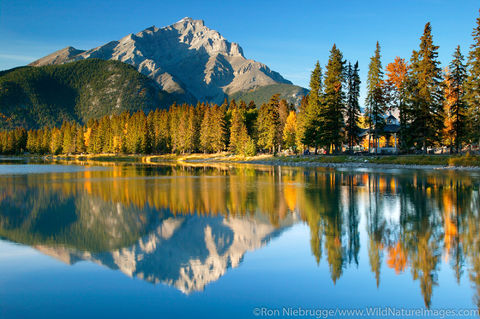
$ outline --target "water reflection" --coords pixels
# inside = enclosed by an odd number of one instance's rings
[[[340,280],[345,269],[368,261],[376,286],[382,285],[382,264],[399,274],[410,270],[412,279],[418,282],[426,307],[430,306],[433,290],[437,284],[442,258],[449,263],[459,283],[465,272],[474,288],[474,301],[480,306],[480,242],[479,189],[480,179],[479,175],[429,171],[385,172],[336,171],[323,169],[256,167],[131,166],[113,166],[103,170],[86,170],[74,172],[24,175],[0,175],[0,236],[16,242],[26,244],[68,263],[89,260],[147,281],[172,285],[186,293],[203,289],[207,284],[220,278],[229,268],[239,266],[246,251],[259,249],[294,223],[301,221],[309,225],[312,262],[327,262],[333,284]],[[359,260],[360,243],[367,246],[368,260]],[[367,239],[361,242],[361,233]]]

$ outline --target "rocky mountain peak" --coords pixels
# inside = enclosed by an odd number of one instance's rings
[[[52,64],[59,64],[89,58],[97,58],[107,60],[116,60],[133,65],[140,72],[154,79],[164,91],[179,96],[184,100],[192,103],[199,101],[221,103],[227,95],[237,92],[250,90],[269,85],[281,83],[292,84],[276,72],[272,71],[264,64],[245,58],[242,48],[236,43],[227,41],[218,31],[208,28],[203,21],[186,17],[171,25],[161,28],[152,26],[134,34],[130,34],[117,41],[112,41],[106,44],[87,51],[81,51],[70,47],[56,52],[31,64],[37,66]]]
[[[197,26],[201,27],[205,26],[203,20],[196,20],[190,17],[184,17],[184,18],[180,20],[173,24],[173,26],[183,26],[184,28],[188,26]]]

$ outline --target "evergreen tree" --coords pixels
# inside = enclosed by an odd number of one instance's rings
[[[111,127],[111,123],[110,116],[106,116],[102,117],[99,122],[99,128],[100,134],[96,136],[102,135],[101,136],[101,148],[100,152],[108,154],[108,153],[112,153],[114,152],[114,148],[113,141],[114,140],[113,131]]]
[[[44,154],[50,152],[50,144],[52,137],[52,130],[49,128],[44,126],[43,131],[41,134],[41,154]]]
[[[471,46],[471,49],[469,53],[468,66],[468,77],[465,84],[466,96],[466,101],[468,104],[469,126],[470,138],[480,146],[480,69],[480,17],[476,19],[476,26],[474,29],[472,34],[474,42]]]
[[[323,89],[322,80],[322,70],[318,60],[312,73],[310,80],[310,91],[308,97],[308,102],[304,111],[304,114],[302,118],[303,126],[301,139],[303,144],[315,147],[315,154],[317,154],[317,149],[321,142],[321,114]]]
[[[229,150],[237,154],[242,154],[245,156],[253,156],[256,152],[254,141],[251,137],[248,132],[247,121],[247,115],[250,111],[251,116],[253,109],[247,110],[247,107],[244,101],[240,101],[238,107],[233,100],[230,107],[230,120],[231,124],[230,129],[230,135]]]
[[[145,153],[148,149],[148,142],[146,122],[146,117],[144,111],[138,111],[130,116],[127,120],[125,141],[127,153],[134,154],[138,154]]]
[[[324,106],[321,111],[321,135],[319,139],[328,152],[332,150],[335,152],[341,151],[344,129],[345,94],[343,88],[344,88],[345,62],[342,53],[334,44],[332,49],[331,49],[328,63],[326,67],[325,80]]]
[[[196,150],[196,146],[199,145],[199,136],[198,134],[199,130],[199,126],[197,118],[197,114],[195,108],[192,106],[187,106],[185,112],[187,119],[186,128],[186,132],[184,144],[184,151],[191,153]]]
[[[169,126],[170,130],[170,134],[172,142],[172,151],[176,153],[185,153],[185,143],[187,135],[188,121],[186,111],[186,105],[179,106],[173,105],[170,109],[170,122]]]
[[[421,38],[420,49],[417,53],[415,50],[412,56],[410,73],[411,81],[409,88],[410,104],[412,119],[410,132],[413,136],[418,149],[422,149],[425,154],[427,151],[427,147],[432,146],[441,141],[441,134],[443,127],[443,83],[442,72],[437,59],[438,53],[438,46],[433,45],[433,40],[430,23],[425,24],[424,34]]]
[[[78,124],[76,124],[75,129],[76,130],[75,137],[75,153],[77,154],[81,154],[85,152],[86,151],[84,137],[84,131],[82,126]]]
[[[26,150],[27,138],[27,133],[26,129],[22,127],[18,127],[13,131],[15,142],[15,153],[18,154],[24,153]]]
[[[293,105],[288,103],[285,99],[281,99],[279,103],[279,130],[282,134],[283,136],[284,126],[285,128],[287,118],[292,110],[296,110],[295,109]],[[283,138],[281,141],[283,147]]]
[[[278,101],[279,94],[273,95],[268,103],[261,106],[257,122],[258,134],[258,146],[262,149],[271,151],[272,153],[276,153],[281,141],[282,133],[279,129],[280,125],[278,109],[279,103],[279,99]]]
[[[60,154],[62,151],[62,147],[63,141],[62,132],[61,130],[57,128],[53,128],[52,130],[50,146],[50,153],[56,155]]]
[[[151,124],[153,136],[152,146],[154,153],[166,153],[170,151],[169,126],[168,128],[169,118],[169,114],[166,110],[162,110],[156,109],[153,115],[153,123]]]
[[[238,107],[233,103],[229,111],[231,112],[231,119],[230,134],[229,149],[230,151],[238,154],[242,148],[242,143],[245,142],[244,138],[242,135],[244,128],[246,131],[245,118],[245,110]]]
[[[148,120],[150,119],[147,115],[144,120],[143,131],[144,129],[144,139],[145,137],[143,153],[145,154],[149,154],[153,153],[154,149],[155,137],[154,126],[153,119]]]
[[[212,148],[214,152],[219,152],[224,151],[226,147],[226,142],[225,144],[227,134],[226,129],[225,119],[226,117],[225,113],[224,108],[218,106],[217,104],[212,107],[212,119],[210,129],[210,134],[211,138]]]
[[[224,136],[225,134],[223,130],[224,125],[223,124],[224,116],[220,109],[217,105],[213,105],[205,110],[200,130],[200,147],[202,151],[207,153],[214,152],[219,152],[223,151],[225,147],[224,140]]]
[[[98,154],[102,152],[104,139],[103,132],[102,128],[99,121],[95,120],[92,126],[90,126],[91,130],[90,137],[90,141],[89,145],[87,149],[87,152],[91,154]],[[134,134],[134,130],[132,127],[131,132],[132,130],[132,135]],[[132,150],[131,153],[135,152],[136,151]]]
[[[458,153],[461,148],[462,141],[465,141],[465,130],[467,106],[465,102],[464,85],[466,78],[466,67],[464,63],[464,58],[461,53],[460,46],[457,46],[453,56],[453,60],[450,64],[450,71],[446,80],[448,82],[451,89],[447,98],[446,96],[446,101],[449,105],[450,117],[454,139],[455,151]]]
[[[26,147],[28,152],[33,154],[40,153],[39,146],[38,130],[29,130],[27,134],[27,143]]]
[[[213,151],[212,138],[211,133],[211,129],[213,125],[212,120],[212,115],[213,111],[212,108],[209,108],[205,111],[201,125],[200,132],[200,149],[205,153],[209,153]]]
[[[359,126],[360,108],[359,104],[360,88],[360,82],[361,84],[359,73],[358,60],[353,67],[349,62],[347,69],[347,93],[346,130],[347,140],[350,152],[354,151],[353,150],[353,145],[358,142],[360,130]]]
[[[306,110],[308,105],[308,96],[303,96],[300,102],[300,104],[298,108],[297,120],[296,141],[297,148],[303,150],[301,151],[305,151],[305,142],[304,138],[305,134]]]
[[[245,123],[247,127],[247,131],[249,135],[253,138],[256,134],[256,123],[258,115],[258,110],[256,106],[254,101],[250,101],[246,109],[245,119]]]
[[[61,129],[63,137],[63,143],[62,148],[64,153],[67,154],[71,154],[75,153],[75,135],[76,131],[72,130],[73,125],[72,125],[68,122],[64,122]]]
[[[228,147],[228,144],[230,140],[230,117],[231,113],[229,111],[227,98],[226,97],[223,103],[220,107],[221,112],[223,115],[223,119],[221,123],[223,123],[222,131],[225,132],[224,136],[223,144],[224,142],[225,147]]]
[[[366,113],[369,130],[369,151],[370,149],[370,137],[373,137],[374,141],[375,152],[377,151],[379,138],[385,124],[385,108],[386,104],[384,91],[383,88],[383,71],[381,62],[380,47],[379,43],[377,42],[374,56],[372,56],[370,60],[367,81],[367,89],[368,91],[366,101],[366,107],[367,105]]]

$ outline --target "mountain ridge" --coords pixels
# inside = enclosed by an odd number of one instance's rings
[[[64,120],[86,123],[89,119],[101,117],[108,114],[118,114],[124,111],[136,111],[142,109],[146,112],[161,107],[167,107],[176,100],[181,102],[181,97],[162,91],[154,81],[146,76],[141,74],[131,66],[117,61],[108,61],[97,59],[89,59],[60,65],[48,65],[40,67],[26,66],[0,72],[0,114],[9,120],[0,121],[0,128],[7,129],[20,126],[27,129],[48,126],[60,126]]]
[[[141,73],[151,78],[157,82],[161,89],[169,93],[184,96],[184,100],[193,103],[198,101],[220,103],[227,97],[237,92],[250,91],[269,85],[280,84],[293,85],[277,72],[271,70],[267,65],[245,57],[243,50],[239,44],[227,40],[217,31],[206,27],[203,20],[196,20],[186,17],[171,25],[160,28],[153,26],[147,28],[135,34],[129,34],[119,40],[113,41],[89,50],[79,50],[70,46],[55,52],[31,63],[30,66],[41,66],[55,64],[61,64],[85,59],[96,58],[106,60],[116,60],[132,65]]]

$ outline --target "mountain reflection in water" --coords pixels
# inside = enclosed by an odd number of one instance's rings
[[[480,306],[480,230],[479,175],[471,173],[420,171],[386,172],[266,167],[192,166],[120,166],[99,170],[88,170],[22,175],[0,175],[0,236],[11,241],[28,245],[69,264],[82,260],[88,260],[150,282],[170,284],[185,293],[201,290],[209,283],[218,280],[230,267],[239,267],[246,252],[258,249],[296,223],[305,223],[309,228],[312,263],[327,262],[333,283],[341,279],[343,270],[359,264],[360,234],[365,233],[368,252],[368,261],[376,286],[382,285],[381,265],[385,264],[397,273],[410,272],[412,280],[418,282],[426,307],[430,306],[434,286],[438,285],[439,266],[443,258],[450,265],[458,283],[466,272],[474,290],[474,302]]]

